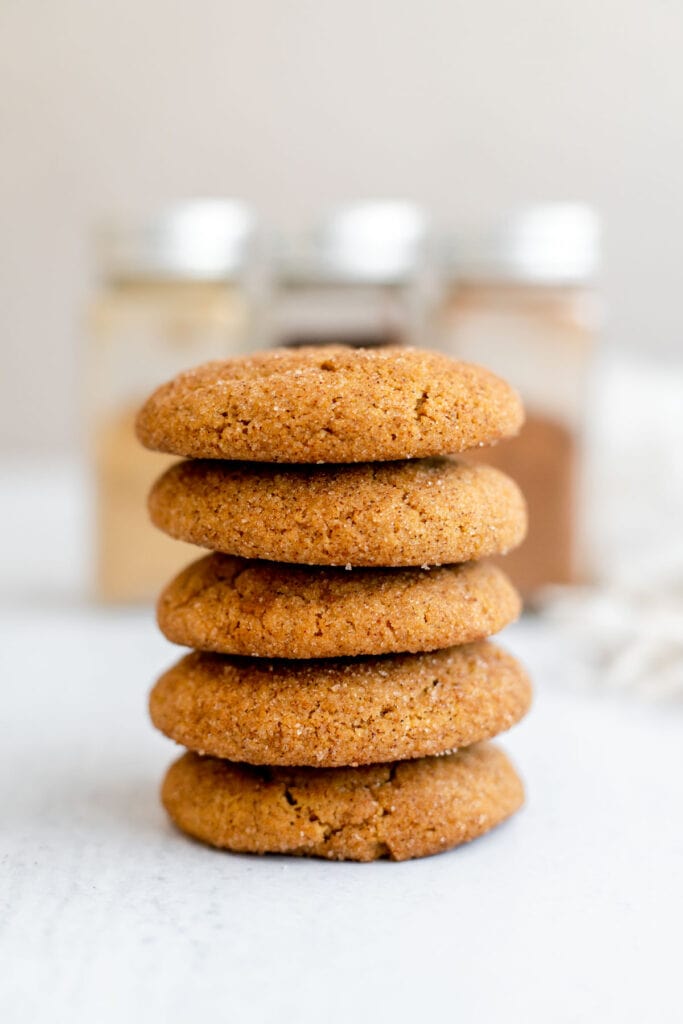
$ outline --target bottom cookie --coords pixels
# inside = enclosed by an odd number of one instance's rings
[[[172,820],[182,831],[209,844],[235,852],[270,853],[316,856],[339,860],[370,861],[385,857],[398,861],[434,854],[478,837],[507,818],[523,804],[523,785],[505,754],[493,744],[481,743],[448,755],[353,768],[259,768],[187,752],[169,768],[162,789],[162,801]]]

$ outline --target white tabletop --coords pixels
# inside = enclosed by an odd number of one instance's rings
[[[683,850],[683,749],[680,714],[665,706],[571,692],[556,683],[554,665],[571,657],[542,626],[531,621],[507,631],[506,643],[524,657],[535,678],[537,698],[531,716],[504,739],[528,785],[528,805],[518,817],[473,844],[430,859],[401,863],[358,864],[227,855],[189,841],[170,827],[157,801],[157,783],[176,749],[150,728],[144,702],[150,681],[177,653],[156,633],[150,612],[108,612],[46,604],[3,611],[0,832],[0,1005],[3,1022],[213,1021],[428,1021],[435,1019],[529,1022],[670,1022],[681,1020],[679,972]]]
[[[171,828],[157,800],[157,785],[176,748],[152,730],[146,715],[146,691],[157,673],[179,654],[154,628],[151,611],[105,612],[82,603],[86,526],[82,476],[74,465],[28,465],[21,459],[0,472],[0,664],[2,681],[0,767],[0,1019],[8,1024],[202,1021],[202,1017],[237,1022],[429,1021],[434,1018],[552,1024],[567,1022],[677,1022],[681,1019],[679,973],[683,870],[683,720],[680,703],[650,705],[636,698],[572,690],[569,684],[582,676],[577,646],[566,624],[529,619],[502,637],[528,664],[536,685],[536,703],[528,719],[503,739],[528,784],[528,807],[512,821],[469,846],[422,861],[360,865],[295,859],[231,856],[193,843]]]

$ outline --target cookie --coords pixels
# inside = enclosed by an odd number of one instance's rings
[[[524,799],[522,783],[505,754],[492,744],[481,744],[447,756],[356,768],[318,769],[254,768],[188,752],[169,768],[162,789],[162,802],[178,828],[207,844],[241,853],[275,853],[316,856],[337,860],[370,861],[385,857],[398,861],[438,853],[482,835],[518,810]]]
[[[520,611],[520,597],[502,571],[486,562],[422,569],[347,569],[288,565],[274,562],[250,561],[213,553],[189,565],[164,590],[158,602],[157,616],[160,629],[170,641],[203,651],[277,658],[312,658],[427,651],[474,641],[494,634],[516,618]]]
[[[200,366],[186,372],[156,390],[141,409],[137,421],[137,436],[146,447],[184,457],[294,463],[376,461],[456,453],[515,435],[523,423],[523,410],[518,396],[510,386],[483,368],[449,359],[441,354],[409,348],[354,349],[342,346],[315,346],[296,349],[278,349]]]
[[[325,466],[284,466],[196,460],[175,464],[154,484],[148,502],[153,523],[171,536],[203,547],[246,558],[319,565],[392,566],[451,564],[503,553],[520,543],[526,531],[526,506],[515,483],[499,471],[483,465],[469,465],[447,458],[385,463]]]
[[[233,761],[275,765],[307,765],[331,767],[416,758],[452,750],[494,736],[512,726],[526,713],[531,699],[530,685],[524,670],[514,658],[491,643],[482,641],[427,654],[307,661],[249,659],[194,652],[184,657],[160,678],[150,695],[150,713],[155,726],[175,741],[191,749]]]

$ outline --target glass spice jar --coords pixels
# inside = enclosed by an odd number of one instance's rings
[[[595,286],[599,255],[599,222],[593,210],[581,204],[555,203],[528,207],[509,216],[489,234],[455,240],[446,259],[445,285],[436,330],[441,347],[457,358],[483,364],[515,385],[524,400],[527,418],[519,437],[473,454],[473,458],[500,467],[518,482],[525,494],[529,509],[529,534],[523,545],[505,558],[505,568],[527,597],[546,585],[576,583],[590,575],[586,540],[589,526],[585,498],[586,431],[590,375],[601,319],[601,306]]]
[[[426,218],[418,206],[402,201],[377,200],[349,204],[336,209],[314,233],[283,245],[275,257],[266,327],[270,344],[294,347],[309,344],[343,344],[360,347],[418,342],[424,329],[421,294]]]
[[[249,257],[254,221],[248,206],[233,200],[197,200],[175,205],[140,223],[103,228],[98,237],[102,284],[89,312],[89,341],[86,392],[89,443],[95,499],[95,595],[104,601],[141,602],[155,597],[161,585],[196,553],[191,547],[170,539],[150,525],[146,509],[146,496],[153,481],[174,458],[142,449],[133,432],[136,413],[143,400],[157,385],[196,363],[240,353],[250,348],[253,323],[250,298]]]

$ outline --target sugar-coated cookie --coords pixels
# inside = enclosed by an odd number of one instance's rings
[[[431,568],[369,568],[350,571],[341,568],[300,566],[261,561],[251,561],[220,554],[210,554],[187,566],[162,592],[157,609],[159,627],[169,640],[195,649],[229,654],[281,658],[312,658],[425,651],[466,643],[494,634],[517,617],[521,608],[520,597],[503,572],[486,561]]]
[[[249,659],[193,652],[182,659],[159,679],[150,696],[150,713],[155,726],[175,741],[195,751],[251,764],[337,766],[392,761],[438,754],[494,736],[515,724],[528,710],[532,693],[526,673],[513,657],[490,642],[482,641],[431,653],[348,659],[292,660]]]
[[[506,755],[492,744],[480,744],[450,755],[360,768],[314,769],[254,768],[188,752],[170,767],[162,787],[162,801],[174,823],[186,833],[206,843],[236,852],[269,853],[316,856],[337,860],[370,861],[386,857],[398,861],[435,854],[482,835],[518,810],[524,799],[522,784]]]
[[[523,422],[522,405],[514,389],[482,367],[455,361],[439,353],[409,348],[354,349],[341,346],[314,346],[297,349],[277,349],[203,365],[187,371],[156,390],[140,411],[137,422],[138,437],[146,447],[186,457],[303,463],[390,460],[460,452],[517,434]]]
[[[153,485],[148,502],[153,522],[172,537],[235,556],[317,565],[396,566],[451,564],[503,553],[520,543],[526,532],[526,506],[517,485],[501,472],[485,465],[467,465],[446,457],[411,461],[327,466],[285,466],[196,460],[175,464]]]

